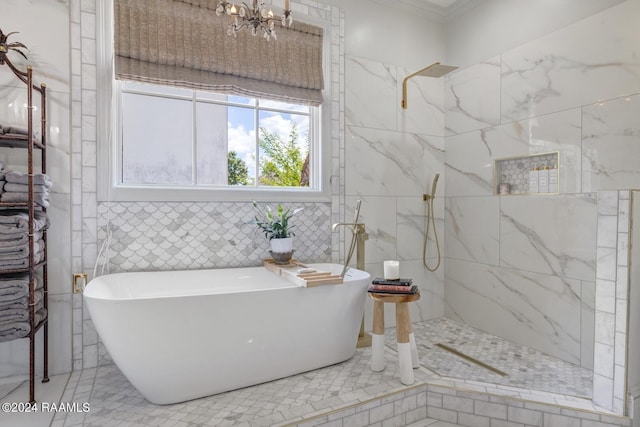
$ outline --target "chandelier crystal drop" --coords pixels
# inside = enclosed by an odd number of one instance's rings
[[[277,41],[277,36],[275,30],[275,23],[278,22],[284,27],[291,26],[293,22],[292,13],[290,9],[290,0],[285,0],[283,15],[279,18],[275,16],[271,9],[267,9],[262,0],[252,0],[251,6],[244,2],[239,5],[227,2],[226,0],[218,0],[216,11],[217,17],[225,14],[233,18],[227,29],[227,35],[237,37],[237,32],[249,27],[253,36],[257,36],[260,33],[268,41],[272,38]]]

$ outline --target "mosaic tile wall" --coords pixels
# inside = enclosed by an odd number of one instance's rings
[[[510,184],[510,194],[525,194],[529,193],[529,172],[536,167],[541,169],[547,166],[553,169],[558,169],[558,153],[553,153],[549,154],[529,156],[525,156],[517,158],[499,159],[495,161],[496,184],[495,193],[499,193],[498,185],[502,183]]]
[[[188,269],[251,266],[260,265],[263,259],[268,258],[269,243],[252,222],[254,209],[251,203],[130,202],[113,204],[98,203],[98,241],[102,244],[110,230],[112,242],[108,250],[110,272]],[[302,203],[294,206],[305,208],[295,216],[294,258],[305,262],[329,262],[331,257],[330,214],[330,203]]]

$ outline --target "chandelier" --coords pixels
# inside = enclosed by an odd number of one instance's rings
[[[251,28],[252,35],[256,36],[260,31],[264,38],[268,41],[272,38],[276,41],[275,23],[279,20],[282,26],[291,26],[293,20],[289,0],[285,0],[283,14],[280,20],[275,17],[271,9],[267,10],[262,0],[252,0],[252,7],[248,6],[245,2],[238,6],[225,0],[218,0],[216,11],[217,17],[225,14],[232,17],[232,21],[229,25],[227,31],[227,35],[236,37],[236,33],[246,28]]]

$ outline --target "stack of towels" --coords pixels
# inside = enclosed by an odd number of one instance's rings
[[[6,276],[0,279],[0,342],[9,341],[27,336],[31,330],[31,326],[29,316],[29,276],[27,272],[19,275]],[[44,301],[43,282],[41,278],[35,275],[35,284],[34,301],[35,307],[35,325],[37,325],[47,317],[47,311],[44,307]]]
[[[0,168],[0,174],[3,174],[4,185],[0,197],[0,202],[28,202],[28,174],[21,172],[11,171],[3,172]],[[44,208],[49,207],[49,195],[52,182],[46,174],[38,173],[33,175],[34,191],[34,203]]]
[[[0,210],[0,273],[4,270],[20,269],[29,267],[29,253],[30,253],[28,232],[29,214],[25,210],[9,209],[5,210]],[[44,259],[44,250],[43,231],[49,227],[49,221],[47,215],[41,211],[34,211],[34,260],[36,264]]]
[[[4,124],[0,123],[0,135],[1,135],[7,138],[23,138],[28,136],[28,129],[23,127]]]

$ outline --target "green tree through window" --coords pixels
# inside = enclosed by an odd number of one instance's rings
[[[308,162],[304,162],[308,155],[308,151],[309,141],[302,147],[298,140],[299,136],[295,123],[291,129],[288,140],[284,141],[280,135],[270,132],[261,127],[259,144],[260,148],[263,152],[260,159],[260,169],[259,182],[261,185],[298,187],[299,186],[308,186],[308,172],[306,173],[307,178],[302,180],[304,168],[308,168]]]
[[[251,182],[248,175],[248,168],[246,164],[242,159],[238,157],[236,152],[232,150],[228,152],[228,185],[249,185]]]

